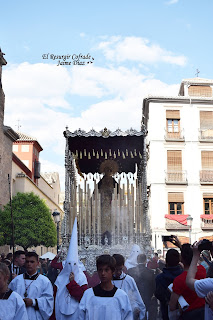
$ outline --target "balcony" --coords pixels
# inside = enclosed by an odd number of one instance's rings
[[[165,224],[165,229],[169,231],[170,229],[170,231],[175,230],[189,230],[189,227],[186,225],[180,224],[178,221],[166,219]]]
[[[179,130],[178,132],[168,132],[168,129],[165,129],[165,140],[168,141],[178,141],[180,142],[185,141],[185,136],[184,138],[183,130]]]
[[[180,171],[174,170],[176,171],[168,171],[166,172],[165,183],[168,184],[186,184],[188,183],[187,178],[187,176],[186,171]]]
[[[211,184],[209,185],[213,184],[213,170],[201,170],[200,173],[200,183],[203,184]]]
[[[201,228],[204,230],[213,230],[213,214],[207,215],[209,214],[204,214],[200,216],[201,218]]]
[[[213,142],[213,129],[200,129],[199,132],[199,141],[202,142]]]

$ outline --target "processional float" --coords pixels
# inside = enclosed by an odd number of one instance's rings
[[[87,270],[92,273],[95,269],[96,257],[102,254],[107,253],[111,254],[118,253],[122,254],[127,257],[133,244],[138,244],[146,252],[151,251],[150,242],[151,238],[150,225],[148,214],[147,186],[146,175],[146,149],[145,142],[146,130],[137,131],[132,129],[125,132],[118,129],[114,132],[105,129],[99,132],[92,130],[88,132],[80,130],[71,133],[67,127],[64,135],[66,139],[65,162],[65,195],[64,210],[65,214],[62,227],[63,249],[68,248],[72,229],[75,217],[77,217],[78,225],[78,235],[79,257],[84,263]]]

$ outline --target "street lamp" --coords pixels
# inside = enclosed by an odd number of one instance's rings
[[[60,212],[59,212],[55,209],[53,213],[52,214],[52,215],[54,219],[54,221],[57,225],[57,253],[58,255],[59,247],[59,230],[60,216]]]
[[[191,236],[192,226],[193,218],[190,214],[186,219],[187,220],[187,224],[189,227],[189,241],[191,244]]]

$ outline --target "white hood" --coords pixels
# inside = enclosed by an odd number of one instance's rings
[[[56,311],[59,309],[62,314],[66,315],[70,315],[74,313],[78,307],[78,302],[73,298],[72,298],[67,289],[66,286],[70,281],[69,280],[70,273],[73,272],[74,274],[74,280],[81,286],[87,284],[87,280],[85,275],[79,266],[78,257],[78,251],[77,228],[77,217],[75,219],[72,232],[71,239],[66,259],[62,269],[55,282],[56,287],[57,285],[56,304]]]

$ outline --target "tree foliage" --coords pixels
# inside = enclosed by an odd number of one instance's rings
[[[32,192],[30,193],[17,193],[17,195],[13,197],[12,202],[12,208],[14,224],[14,231],[15,245],[21,245],[25,250],[30,247],[35,246],[43,245],[47,247],[52,247],[56,245],[57,241],[56,227],[52,219],[50,211],[44,200],[42,200]],[[0,213],[0,246],[5,244],[12,245],[12,235],[11,208],[9,202]]]

